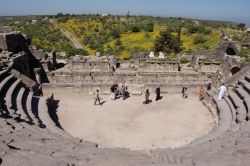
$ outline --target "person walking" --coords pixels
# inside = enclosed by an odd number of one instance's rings
[[[143,103],[145,104],[149,104],[150,102],[149,98],[150,94],[150,93],[148,88],[145,93],[145,101]]]
[[[95,99],[94,104],[95,106],[97,101],[98,101],[100,106],[101,102],[100,104],[100,93],[98,89],[97,89],[95,93]]]
[[[182,90],[181,94],[182,92],[182,96],[184,99],[185,86],[184,88],[183,86]]]
[[[160,100],[161,98],[160,94],[161,92],[160,87],[158,87],[158,89],[157,87],[155,91],[156,95],[156,101]]]
[[[187,87],[184,87],[183,92],[183,97],[184,99],[188,98],[188,96]]]
[[[224,84],[224,83],[220,86],[219,91],[218,100],[220,101],[224,98],[225,92],[226,94],[227,89]]]
[[[115,85],[114,83],[111,87],[111,100],[115,100],[115,88],[116,90]]]
[[[203,87],[204,86],[201,86],[199,92],[199,100],[202,101],[205,97],[205,91]]]
[[[207,87],[207,91],[210,91],[212,88],[211,83],[208,83]]]

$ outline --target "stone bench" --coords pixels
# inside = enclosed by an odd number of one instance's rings
[[[28,113],[32,119],[32,122],[36,124],[37,125],[39,125],[39,121],[35,115],[32,110],[32,102],[34,94],[34,92],[27,91],[26,93],[28,93],[27,96],[25,104],[26,104],[26,108]]]
[[[250,97],[250,96],[247,91],[244,90],[241,86],[237,85],[236,90],[236,92],[242,100],[245,98]]]
[[[225,100],[218,101],[217,97],[213,97],[213,101],[216,106],[217,106],[217,110],[219,115],[218,127],[215,128],[206,135],[196,140],[192,143],[191,142],[191,146],[197,146],[201,144],[214,139],[222,135],[229,130],[233,121],[233,116],[230,110],[230,108],[228,104],[227,104]]]
[[[6,87],[11,81],[12,80],[14,79],[14,75],[10,75],[4,79],[0,84],[0,94],[4,91]]]
[[[247,110],[247,118],[250,119],[250,94],[241,87],[239,86],[237,86],[236,91],[237,93],[243,101],[243,103],[245,106]]]
[[[2,80],[4,80],[5,77],[9,74],[7,70],[3,70],[1,71],[0,72],[0,82],[1,84]]]
[[[250,84],[250,75],[246,75],[248,76],[245,76],[245,80],[249,82]]]
[[[53,132],[54,132],[64,137],[68,138],[72,138],[73,137],[62,130],[58,127],[57,127],[55,123],[51,118],[48,111],[48,107],[47,103],[48,99],[47,97],[40,97],[38,103],[38,115],[42,122],[45,126],[47,128]]]
[[[17,106],[17,110],[16,113],[20,115],[20,119],[27,121],[29,121],[28,116],[25,112],[23,108],[23,103],[22,105],[23,101],[23,97],[25,90],[26,89],[22,87],[19,91],[17,97],[16,102]]]
[[[240,80],[239,83],[240,84],[244,87],[244,90],[245,88],[247,92],[250,93],[250,83],[245,80]]]
[[[8,108],[12,108],[14,107],[13,102],[15,95],[14,93],[16,92],[18,88],[21,84],[21,80],[19,79],[17,79],[11,86],[7,92],[6,97],[6,104]],[[12,109],[9,109],[9,113],[10,111],[11,115],[14,114],[14,110],[13,112]]]
[[[228,96],[225,96],[224,99],[230,108],[232,115],[232,124],[236,124],[237,122],[237,117],[236,119],[237,111],[234,106],[230,99],[229,100]]]
[[[242,100],[240,98],[235,92],[231,91],[230,90],[228,94],[229,98],[233,104],[237,111],[237,113],[236,118],[237,122],[241,123],[245,122],[247,115],[247,111],[244,105]]]

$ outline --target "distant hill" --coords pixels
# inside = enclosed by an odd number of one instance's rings
[[[31,38],[34,45],[47,51],[55,50],[58,51],[66,51],[69,56],[75,54],[93,55],[97,52],[102,52],[105,54],[113,54],[118,56],[122,59],[129,59],[132,54],[137,53],[147,54],[151,51],[154,51],[154,43],[161,30],[171,29],[173,35],[177,35],[179,31],[182,44],[182,52],[188,52],[203,48],[204,49],[213,50],[217,45],[221,37],[221,32],[224,31],[227,35],[232,36],[239,41],[243,32],[239,31],[241,27],[239,23],[218,21],[198,20],[168,17],[170,18],[145,16],[137,16],[89,15],[70,15],[61,13],[55,16],[38,16],[16,17],[8,18],[10,17],[0,17],[0,25],[10,25],[16,29],[21,31]],[[84,46],[83,50],[79,50],[75,49],[68,39],[65,38],[61,32],[49,23],[49,19],[54,19],[54,22],[59,26],[69,32]],[[37,20],[37,22],[32,22],[32,20]]]

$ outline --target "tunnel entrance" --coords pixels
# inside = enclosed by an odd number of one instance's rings
[[[238,67],[235,67],[231,69],[231,74],[234,75],[240,71],[242,70]]]
[[[226,51],[227,55],[236,55],[236,51],[231,47],[227,47]]]

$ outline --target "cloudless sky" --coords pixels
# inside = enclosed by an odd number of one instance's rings
[[[0,0],[0,15],[3,16],[21,15],[46,14],[55,14],[60,12],[65,13],[74,13],[78,14],[87,13],[97,13],[120,14],[126,14],[129,9],[131,15],[142,15],[163,16],[186,17],[193,18],[210,19],[214,19],[234,21],[249,23],[250,25],[250,0]]]

